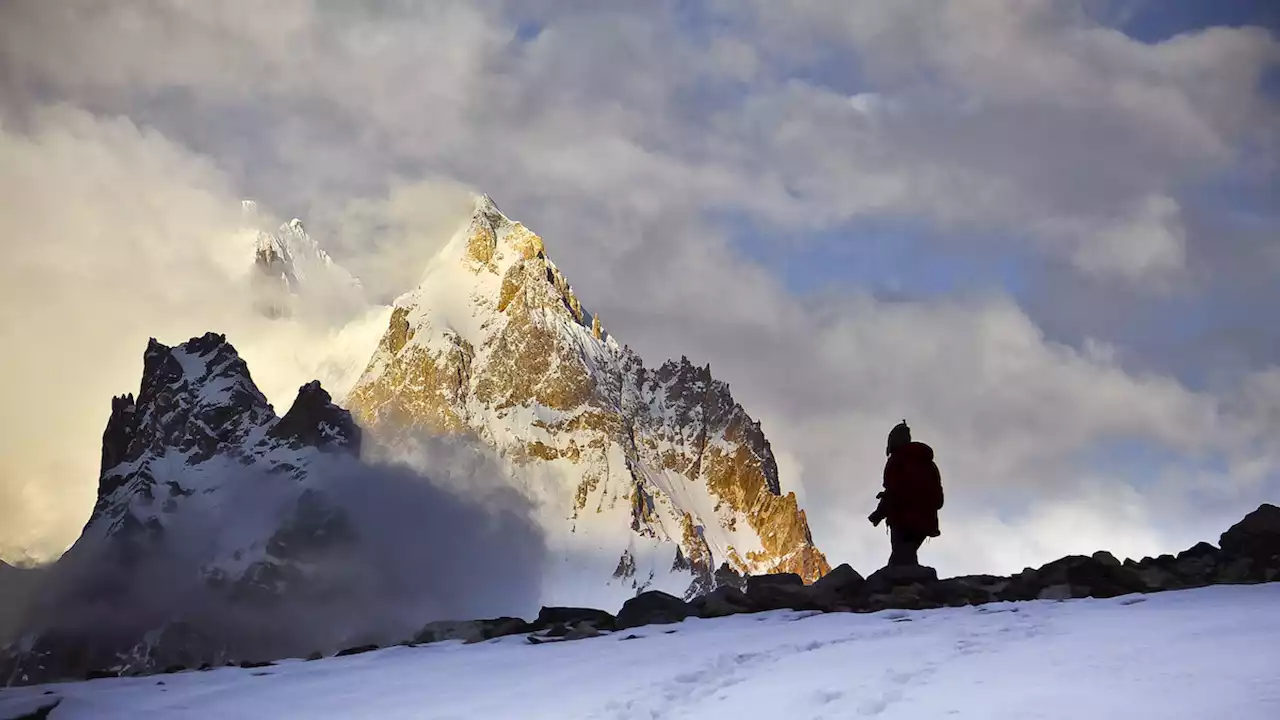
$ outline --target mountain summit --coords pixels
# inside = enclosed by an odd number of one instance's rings
[[[647,588],[667,588],[692,596],[713,588],[718,566],[739,573],[795,572],[811,582],[829,570],[793,493],[783,494],[775,458],[760,426],[732,397],[727,385],[684,358],[651,369],[606,330],[600,317],[586,309],[535,233],[504,215],[488,195],[476,199],[473,217],[430,263],[419,286],[396,301],[387,329],[372,360],[344,402],[372,435],[387,443],[420,432],[473,437],[507,457],[516,483],[541,503],[544,529],[561,554],[567,580],[549,586],[581,601],[582,583],[607,583],[623,598]]]

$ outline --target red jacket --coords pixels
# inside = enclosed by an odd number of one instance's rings
[[[927,444],[912,441],[891,454],[884,469],[884,491],[879,511],[884,516],[891,527],[931,537],[940,535],[938,512],[943,506],[944,498],[939,469],[933,461],[935,453]]]

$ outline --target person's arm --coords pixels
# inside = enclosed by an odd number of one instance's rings
[[[874,525],[878,525],[880,521],[886,519],[894,503],[900,482],[900,470],[901,460],[891,455],[886,463],[883,475],[883,491],[877,495],[879,502],[877,509],[868,518]]]

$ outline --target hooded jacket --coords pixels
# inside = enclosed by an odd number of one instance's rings
[[[928,445],[918,442],[909,442],[899,446],[890,454],[884,470],[884,490],[879,511],[886,519],[890,527],[916,534],[932,537],[940,535],[938,512],[943,506],[944,497],[939,470],[934,462],[934,452]]]

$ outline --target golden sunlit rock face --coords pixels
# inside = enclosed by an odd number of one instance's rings
[[[488,442],[517,468],[546,465],[567,478],[563,490],[568,520],[583,528],[591,516],[618,516],[635,536],[670,545],[669,571],[690,573],[690,594],[712,589],[714,570],[723,563],[742,573],[795,572],[811,582],[829,570],[792,492],[783,495],[773,454],[760,426],[731,397],[728,386],[685,359],[649,370],[631,350],[619,346],[596,315],[587,312],[535,233],[505,217],[485,197],[470,224],[436,260],[419,289],[400,299],[373,359],[345,402],[374,437],[391,438],[407,432],[472,435]],[[637,558],[631,548],[619,548],[615,580],[637,577]]]

